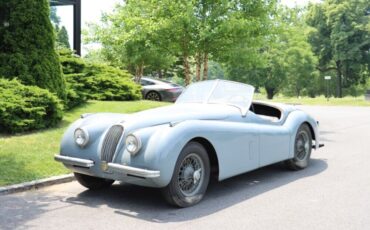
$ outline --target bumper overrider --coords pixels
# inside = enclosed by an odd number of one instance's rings
[[[107,170],[128,175],[133,176],[144,178],[156,178],[160,177],[160,171],[150,170],[139,168],[123,165],[115,163],[107,163]],[[55,160],[64,163],[64,164],[74,166],[86,168],[90,168],[94,166],[95,162],[91,160],[64,156],[57,154],[54,157]]]

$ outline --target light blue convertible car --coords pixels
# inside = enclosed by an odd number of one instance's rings
[[[85,114],[68,128],[62,140],[59,154],[55,155],[55,159],[73,171],[78,182],[90,189],[98,189],[110,186],[115,180],[138,185],[161,188],[168,203],[181,207],[191,206],[201,201],[206,191],[211,175],[221,180],[278,162],[284,162],[287,167],[294,170],[304,169],[308,166],[312,148],[316,149],[321,147],[319,140],[318,122],[304,112],[292,106],[273,104],[262,102],[252,102],[254,87],[244,84],[221,80],[211,80],[192,84],[181,95],[175,104],[132,114],[115,114],[107,113]]]

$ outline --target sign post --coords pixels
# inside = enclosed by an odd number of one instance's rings
[[[324,78],[326,81],[327,91],[326,95],[327,97],[327,101],[329,101],[329,81],[331,80],[331,76],[325,76]]]

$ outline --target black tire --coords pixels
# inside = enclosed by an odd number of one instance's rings
[[[308,166],[311,154],[312,148],[312,135],[310,129],[307,124],[302,124],[299,128],[296,135],[295,139],[294,148],[294,158],[285,161],[285,165],[286,165],[288,169],[295,170],[300,170],[305,168]]]
[[[95,190],[107,188],[111,186],[114,182],[114,180],[112,180],[101,178],[91,176],[83,174],[77,173],[75,171],[74,175],[77,181],[83,186],[91,190]]]
[[[169,204],[181,207],[188,207],[196,204],[201,201],[208,187],[210,176],[210,161],[207,152],[203,146],[196,142],[190,142],[182,150],[177,160],[171,181],[166,187],[161,190],[166,200]],[[189,185],[189,191],[186,190]]]
[[[145,97],[146,100],[159,101],[161,101],[161,99],[162,101],[161,96],[158,92],[154,91],[151,91],[147,93]]]

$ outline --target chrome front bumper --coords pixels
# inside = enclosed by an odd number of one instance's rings
[[[139,168],[113,163],[108,163],[107,166],[107,170],[113,171],[114,172],[126,174],[129,176],[133,176],[147,178],[155,178],[160,177],[160,171],[150,170]],[[54,156],[55,160],[63,163],[69,165],[73,166],[89,168],[94,166],[95,165],[94,161],[90,160],[64,156],[58,154]]]

